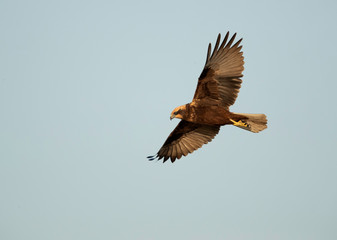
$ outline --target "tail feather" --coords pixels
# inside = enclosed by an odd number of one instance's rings
[[[267,128],[267,120],[266,115],[262,114],[247,114],[237,113],[235,114],[241,115],[245,117],[247,117],[247,119],[242,119],[242,122],[246,123],[247,126],[236,126],[243,129],[256,133],[261,131]]]

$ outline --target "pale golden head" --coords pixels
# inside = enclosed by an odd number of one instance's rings
[[[177,107],[172,111],[172,112],[170,116],[170,120],[173,120],[171,119],[175,118],[183,119],[182,113],[183,113],[185,109],[185,105]]]

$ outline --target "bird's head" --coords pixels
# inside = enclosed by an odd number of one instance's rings
[[[183,115],[182,115],[185,109],[185,106],[178,106],[180,107],[176,107],[172,112],[170,116],[170,120],[172,120],[174,118],[178,118],[183,119]]]

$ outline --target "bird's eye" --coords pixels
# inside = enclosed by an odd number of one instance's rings
[[[177,115],[178,113],[178,111],[174,112],[174,115]]]

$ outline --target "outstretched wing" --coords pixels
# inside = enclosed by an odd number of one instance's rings
[[[211,44],[209,44],[205,66],[199,78],[197,88],[193,100],[195,102],[199,102],[208,105],[220,105],[229,108],[230,105],[234,104],[241,86],[241,79],[244,68],[244,60],[243,53],[240,51],[243,46],[239,46],[242,39],[241,39],[231,46],[235,38],[236,32],[227,43],[229,33],[228,31],[223,41],[219,47],[221,36],[219,33],[212,55],[211,52]]]
[[[158,160],[164,158],[164,162],[170,158],[172,162],[182,157],[182,155],[186,156],[187,154],[191,153],[199,148],[204,144],[206,144],[211,141],[216,135],[219,132],[220,126],[216,125],[206,125],[193,123],[183,120],[182,119],[175,129],[170,134],[165,142],[156,155],[147,157],[151,160],[158,158]]]

